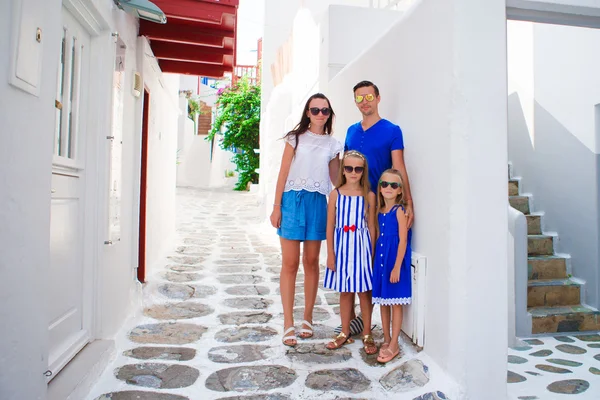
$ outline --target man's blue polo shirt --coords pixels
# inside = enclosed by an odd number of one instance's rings
[[[364,131],[360,122],[349,127],[347,133],[345,141],[345,151],[352,150],[358,151],[365,155],[367,159],[369,171],[369,181],[373,192],[377,191],[377,184],[382,173],[387,169],[392,168],[392,163],[391,152],[395,150],[403,150],[404,148],[402,132],[399,126],[385,119],[381,119],[368,129]]]

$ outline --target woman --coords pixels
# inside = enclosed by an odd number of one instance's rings
[[[304,288],[305,300],[304,319],[299,333],[301,338],[305,339],[313,336],[312,317],[319,281],[319,257],[321,242],[326,238],[327,210],[326,196],[331,190],[331,181],[336,179],[340,164],[339,155],[343,150],[343,145],[331,136],[334,113],[329,101],[325,95],[318,93],[311,96],[306,103],[299,124],[284,136],[285,146],[277,182],[272,214],[270,219],[280,238],[282,253],[282,267],[280,275],[280,290],[284,314],[284,332],[282,342],[288,346],[295,346],[297,342],[295,332],[293,311],[295,291],[295,283],[299,265],[300,243],[304,242],[302,259],[305,276]]]

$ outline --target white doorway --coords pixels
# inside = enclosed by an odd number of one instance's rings
[[[51,230],[50,239],[51,261],[49,279],[47,286],[47,300],[49,347],[48,369],[53,378],[91,339],[92,273],[84,257],[85,232],[84,225],[86,170],[86,130],[90,58],[90,35],[68,10],[63,7],[62,13],[63,29],[62,51],[58,64],[58,79],[56,105],[55,143],[52,170]]]

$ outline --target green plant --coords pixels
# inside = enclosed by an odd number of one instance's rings
[[[225,177],[230,178],[230,177],[234,177],[235,175],[234,171],[228,170],[229,169],[225,170]]]
[[[258,174],[256,170],[259,166],[259,155],[254,150],[259,148],[260,102],[260,87],[250,85],[247,79],[241,79],[236,86],[224,90],[219,94],[217,116],[212,129],[206,139],[210,141],[223,129],[223,135],[219,145],[223,149],[234,152],[233,158],[238,174],[238,179],[234,190],[247,190],[248,182],[258,183]]]
[[[200,106],[198,102],[194,99],[190,97],[188,99],[188,117],[193,120],[195,120],[195,116],[199,114],[200,114]]]

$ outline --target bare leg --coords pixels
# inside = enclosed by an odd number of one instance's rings
[[[399,346],[398,342],[401,331],[403,315],[403,305],[394,305],[390,308],[392,308],[392,334],[389,348],[392,352],[396,352],[398,350]]]
[[[382,328],[384,335],[384,343],[385,343],[389,344],[391,339],[390,335],[391,315],[391,306],[385,306],[381,305],[380,308],[381,312]]]
[[[360,303],[360,307],[364,324],[362,335],[371,335],[371,322],[373,305],[372,304],[372,292],[370,291],[358,293]]]
[[[342,324],[342,328],[341,332],[348,338],[350,337],[350,310],[352,306],[352,300],[356,293],[341,292],[340,295],[340,315]],[[333,341],[328,343],[326,346],[329,349],[335,349],[340,347],[350,339],[346,339],[338,337]]]
[[[319,282],[319,255],[322,241],[305,241],[303,248],[303,256],[302,258],[305,277],[304,280],[305,307],[304,314],[304,319],[312,324],[313,320],[313,312],[317,294]],[[303,326],[303,328],[308,329],[308,326]],[[309,335],[301,335],[303,337],[304,337]]]
[[[280,274],[280,292],[284,315],[284,330],[294,325],[294,320],[293,311],[295,292],[295,286],[296,278],[299,266],[299,262],[300,242],[281,238],[280,240],[282,249],[282,268]],[[289,340],[287,344],[294,344],[294,340]]]

